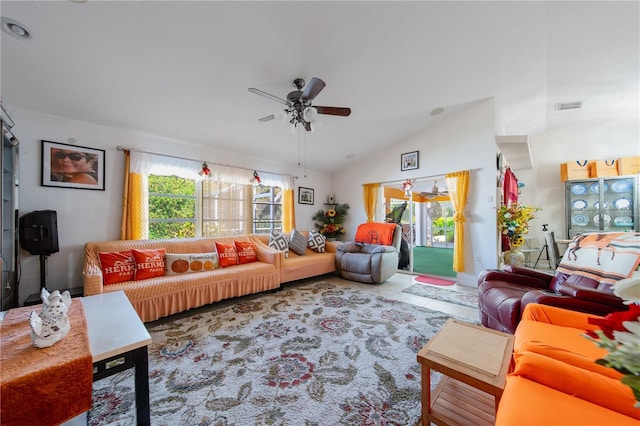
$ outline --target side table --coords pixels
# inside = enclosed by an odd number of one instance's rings
[[[449,319],[443,327],[420,351],[416,357],[421,365],[422,381],[422,425],[427,426],[433,423],[440,425],[493,425],[495,421],[495,413],[504,388],[507,373],[511,364],[514,339],[513,335],[452,319]],[[432,369],[440,372],[444,375],[432,393],[430,375]]]

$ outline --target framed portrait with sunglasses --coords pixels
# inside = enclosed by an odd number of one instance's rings
[[[97,190],[105,190],[105,154],[104,150],[42,140],[41,186]]]

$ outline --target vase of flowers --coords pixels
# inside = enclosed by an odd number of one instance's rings
[[[524,253],[518,249],[524,244],[524,239],[529,231],[529,223],[535,216],[535,212],[539,211],[539,208],[521,205],[517,203],[513,203],[509,205],[502,205],[498,210],[498,227],[500,234],[508,240],[510,249],[503,254],[504,263],[515,266],[523,266],[525,259]]]
[[[631,389],[636,400],[634,408],[640,408],[640,275],[635,275],[634,277],[618,281],[613,287],[614,294],[623,299],[629,306],[629,310],[614,312],[609,314],[603,318],[589,318],[588,323],[601,327],[599,330],[587,330],[586,337],[594,342],[600,347],[607,349],[608,353],[604,358],[598,359],[596,363],[612,368],[624,375],[620,381]]]
[[[318,231],[328,239],[334,239],[343,234],[346,233],[343,223],[350,208],[349,204],[337,204],[335,207],[326,211],[320,209],[311,217],[315,222],[314,226]]]

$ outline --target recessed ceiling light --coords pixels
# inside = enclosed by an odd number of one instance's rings
[[[430,114],[431,116],[435,116],[441,114],[444,110],[444,108],[442,107],[438,107],[434,109],[433,109]]]
[[[17,38],[22,39],[27,39],[31,38],[31,35],[24,25],[10,18],[5,17],[1,17],[0,20],[2,30],[11,35]]]

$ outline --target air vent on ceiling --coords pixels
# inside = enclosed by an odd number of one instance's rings
[[[583,105],[583,101],[575,101],[577,102],[573,102],[557,103],[555,105],[555,110],[562,111],[562,110],[566,110],[581,109]]]

